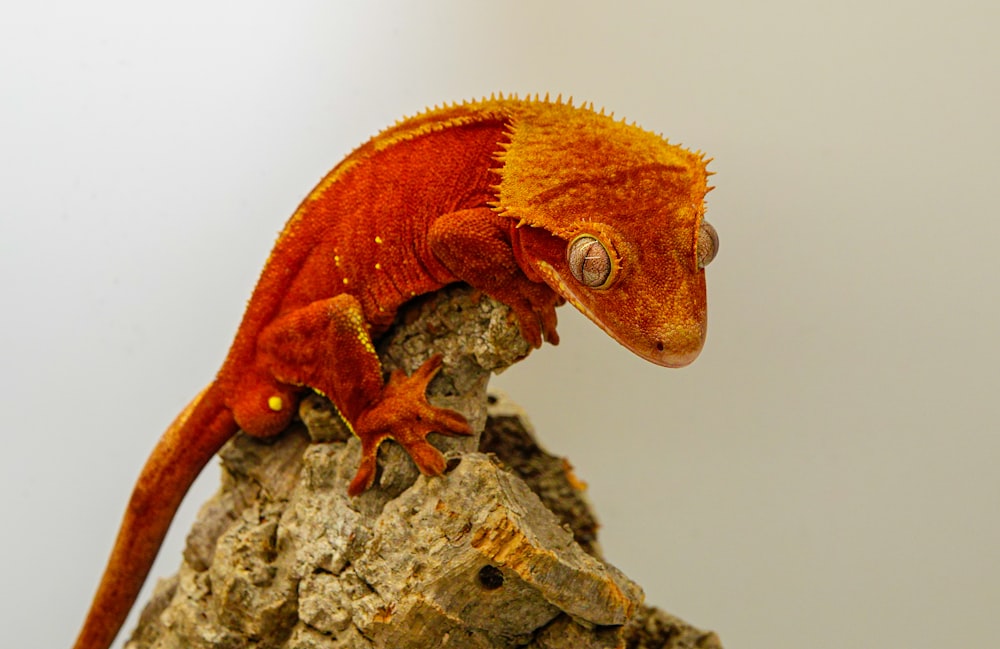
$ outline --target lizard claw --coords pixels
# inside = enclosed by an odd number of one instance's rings
[[[518,295],[516,300],[507,301],[517,319],[522,337],[535,349],[541,347],[543,339],[552,344],[558,344],[559,338],[556,327],[557,323],[557,317],[555,307],[564,303],[564,299],[550,290],[546,287],[529,286],[527,290]]]
[[[454,411],[433,406],[426,399],[426,387],[441,368],[442,360],[440,354],[429,359],[409,377],[401,370],[394,371],[375,404],[358,417],[353,430],[362,443],[361,459],[358,470],[348,489],[348,494],[355,497],[373,485],[376,472],[378,446],[387,439],[393,439],[407,451],[421,472],[427,475],[442,475],[446,465],[443,455],[425,439],[431,431],[454,436],[471,434],[471,429],[463,416]]]

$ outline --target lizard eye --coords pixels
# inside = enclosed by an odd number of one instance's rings
[[[719,238],[715,229],[706,221],[702,221],[698,234],[696,251],[698,267],[700,269],[708,265],[716,256],[719,246]]]
[[[575,279],[586,287],[600,289],[609,286],[612,273],[612,263],[610,255],[606,247],[597,239],[590,235],[579,235],[569,245],[567,251],[567,259],[570,270]]]

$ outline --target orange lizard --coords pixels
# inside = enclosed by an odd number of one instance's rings
[[[109,648],[134,602],[184,493],[207,462],[239,429],[253,436],[273,436],[289,425],[301,394],[310,389],[329,397],[362,444],[361,462],[348,493],[358,495],[375,480],[377,449],[386,438],[403,445],[423,474],[440,475],[445,467],[443,455],[425,440],[430,431],[457,436],[471,432],[461,414],[429,405],[424,390],[440,367],[440,357],[431,358],[409,377],[398,371],[385,380],[373,343],[391,325],[400,307],[412,297],[463,281],[512,307],[523,337],[536,348],[544,339],[557,344],[555,307],[567,300],[623,345],[652,362],[673,368],[688,364],[699,354],[707,330],[704,267],[714,257],[719,240],[703,216],[708,174],[704,157],[668,143],[664,138],[570,102],[502,97],[433,109],[397,123],[351,153],[304,200],[283,229],[259,279],[229,353],[215,380],[188,405],[161,437],[138,477],[108,564],[76,644],[76,649]]]

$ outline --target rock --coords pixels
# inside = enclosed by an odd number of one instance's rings
[[[566,461],[539,449],[523,416],[503,398],[485,394],[488,375],[528,353],[505,307],[466,288],[452,288],[418,304],[379,347],[387,370],[400,366],[410,372],[434,352],[445,354],[445,368],[428,389],[433,404],[459,409],[482,434],[470,439],[437,438],[450,460],[445,477],[422,477],[404,452],[389,442],[381,449],[376,487],[351,500],[345,490],[357,466],[359,447],[328,402],[316,395],[302,401],[301,422],[271,441],[237,435],[221,452],[223,474],[221,490],[203,507],[192,530],[178,575],[160,584],[127,648],[399,649],[428,647],[574,649],[720,647],[717,639],[643,605],[642,589],[601,558],[596,541],[597,524]]]

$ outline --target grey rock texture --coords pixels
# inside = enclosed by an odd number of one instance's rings
[[[408,457],[392,443],[382,445],[375,488],[350,499],[345,490],[356,468],[360,448],[328,402],[315,395],[302,401],[299,421],[271,441],[238,435],[221,451],[222,483],[219,492],[204,505],[190,535],[178,575],[159,582],[127,649],[209,648],[362,649],[534,647],[540,649],[721,647],[715,634],[701,632],[668,615],[644,606],[642,589],[602,559],[596,541],[597,524],[566,461],[539,449],[522,414],[500,397],[485,394],[489,373],[504,368],[529,352],[503,305],[461,286],[444,291],[413,307],[379,348],[387,371],[399,366],[410,373],[433,352],[444,354],[445,368],[428,390],[432,403],[461,411],[479,433],[470,437],[433,439],[450,459],[445,477],[422,477]]]

